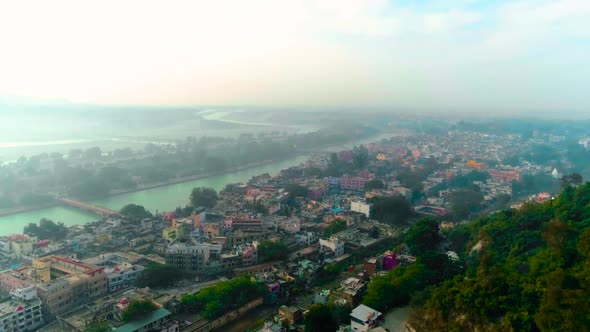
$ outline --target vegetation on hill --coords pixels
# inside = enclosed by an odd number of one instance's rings
[[[459,273],[461,269],[460,263],[450,260],[446,253],[441,252],[442,237],[440,236],[438,223],[433,218],[423,218],[410,227],[405,237],[405,245],[416,257],[416,263],[406,266],[401,266],[394,269],[382,276],[374,276],[368,286],[367,291],[363,299],[363,304],[384,312],[396,306],[407,305],[415,294],[430,285],[434,285]]]
[[[409,202],[404,198],[400,196],[384,197],[377,196],[368,200],[369,203],[373,204],[371,211],[370,218],[391,225],[405,225],[409,219],[414,215],[414,211]]]
[[[590,322],[590,244],[590,183],[576,188],[567,186],[558,198],[539,204],[528,204],[519,210],[508,210],[481,218],[469,224],[457,228],[449,234],[450,246],[457,249],[467,262],[462,273],[435,286],[414,297],[409,322],[417,330],[442,331],[468,331],[472,330],[489,331],[588,331]]]

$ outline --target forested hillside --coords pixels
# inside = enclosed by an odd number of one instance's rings
[[[590,220],[590,183],[577,188],[567,187],[556,199],[540,204],[529,204],[518,210],[509,210],[485,217],[455,229],[449,234],[450,246],[462,254],[466,263],[464,272],[450,279],[413,296],[410,324],[419,331],[590,331]]]

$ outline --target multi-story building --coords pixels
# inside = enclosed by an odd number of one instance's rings
[[[357,177],[344,176],[339,179],[339,183],[340,187],[342,190],[346,190],[363,191],[365,186],[365,183],[369,180],[365,179],[367,178]]]
[[[38,297],[34,286],[29,286],[24,288],[19,288],[11,292],[11,297],[10,299],[0,303],[0,331],[7,332],[17,332],[34,331],[44,323],[42,315],[42,304]]]
[[[382,313],[365,305],[361,304],[352,311],[351,315],[351,327],[352,331],[357,332],[367,332],[371,329],[377,326],[383,319]]]
[[[335,258],[343,255],[344,253],[344,241],[341,240],[336,237],[331,237],[328,239],[324,239],[320,238],[319,240],[320,246],[320,250],[325,253],[327,253]]]
[[[144,267],[140,265],[136,265],[129,262],[122,256],[115,254],[107,254],[88,259],[85,262],[91,263],[95,265],[104,267],[107,275],[107,284],[109,292],[115,292],[127,288],[132,287],[137,277],[144,269]]]
[[[182,270],[196,273],[203,272],[212,254],[216,256],[220,254],[222,249],[222,244],[214,243],[188,243],[172,243],[166,250],[166,263],[173,265]]]
[[[369,218],[372,205],[360,200],[355,200],[351,202],[350,210],[354,212],[362,213],[363,214],[368,218]]]
[[[0,284],[4,292],[13,291],[17,288],[28,285],[35,285],[38,295],[43,305],[43,312],[46,318],[52,318],[59,314],[85,303],[89,300],[107,294],[107,277],[103,267],[96,266],[65,257],[55,256],[49,256],[33,261],[32,266],[4,272],[0,276]]]

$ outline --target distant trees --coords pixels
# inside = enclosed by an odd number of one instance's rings
[[[409,219],[414,215],[414,211],[409,202],[404,198],[400,196],[394,196],[392,197],[375,197],[368,200],[369,203],[373,204],[371,211],[370,218],[391,225],[405,225]]]
[[[268,241],[263,241],[258,245],[257,250],[257,254],[260,261],[263,262],[279,260],[282,260],[286,258],[288,254],[287,246],[282,242],[278,242],[267,240]]]
[[[472,212],[476,212],[480,210],[483,199],[483,194],[477,190],[472,188],[470,189],[463,189],[455,191],[450,194],[450,198],[451,212],[456,220],[462,220],[468,217]]]
[[[190,197],[190,202],[193,207],[201,207],[212,208],[216,205],[218,198],[217,192],[214,189],[205,187],[197,187],[192,190]]]
[[[347,223],[345,220],[339,219],[335,219],[335,220],[331,222],[329,226],[325,228],[324,233],[324,237],[329,237],[334,234],[341,231],[345,230],[347,227]]]
[[[133,204],[128,204],[123,207],[120,211],[120,213],[127,217],[140,220],[146,218],[151,218],[152,214],[143,207],[144,206]]]
[[[54,223],[54,221],[44,218],[40,220],[39,225],[35,223],[30,223],[24,227],[23,233],[28,235],[35,236],[40,240],[52,240],[56,241],[64,239],[68,235],[68,230],[65,225],[61,222]]]
[[[365,183],[365,188],[364,186],[365,191],[370,191],[374,189],[384,189],[385,187],[385,185],[382,180],[378,179],[374,179]]]
[[[582,184],[583,182],[583,177],[578,173],[571,173],[573,174],[563,176],[561,180],[562,182],[562,187],[571,186],[577,186]]]
[[[148,287],[153,288],[171,286],[176,282],[182,279],[183,275],[179,269],[172,265],[152,264],[142,271],[138,276],[135,283],[137,287]]]
[[[309,191],[307,187],[292,183],[293,184],[290,184],[286,185],[285,190],[289,193],[291,197],[307,197]]]
[[[122,315],[123,321],[127,322],[135,320],[140,319],[146,315],[158,309],[158,307],[150,300],[141,300],[139,301],[131,301],[128,305],[124,310]]]

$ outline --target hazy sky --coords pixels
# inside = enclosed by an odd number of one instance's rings
[[[402,107],[518,110],[529,109],[590,110],[590,0],[527,1],[455,0],[412,1],[350,0],[260,0],[160,1],[140,0],[52,1],[0,0],[0,94],[35,96],[96,103],[183,104],[216,104],[358,106],[363,105]]]

